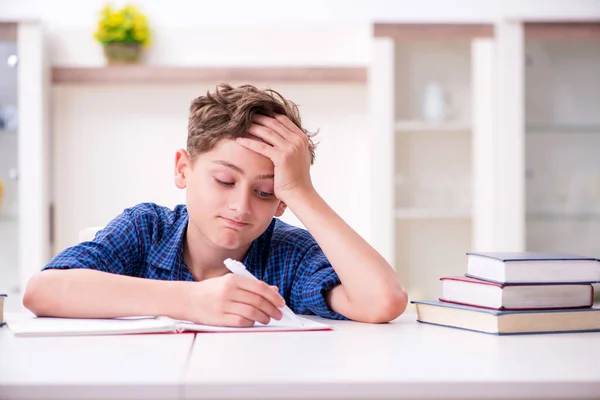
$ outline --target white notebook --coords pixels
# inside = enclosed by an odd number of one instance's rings
[[[331,330],[332,326],[298,316],[303,325],[290,324],[285,322],[273,320],[267,325],[256,323],[254,327],[240,328],[224,327],[195,324],[191,322],[175,320],[167,317],[136,317],[109,319],[85,319],[37,317],[32,316],[24,317],[13,317],[9,315],[7,319],[8,328],[17,336],[27,337],[46,336],[69,336],[159,333],[204,332],[270,332],[293,331],[326,330]]]

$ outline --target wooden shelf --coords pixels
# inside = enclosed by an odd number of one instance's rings
[[[460,122],[449,122],[435,123],[423,121],[402,120],[396,121],[395,128],[396,132],[448,132],[465,133],[470,132],[470,128],[467,124]]]
[[[591,133],[600,134],[600,125],[530,125],[526,127],[526,133]]]
[[[570,213],[566,212],[564,213],[527,213],[526,215],[527,221],[531,222],[536,221],[544,222],[545,221],[556,221],[573,222],[577,221],[584,222],[596,222],[600,221],[600,212],[578,213]]]
[[[597,40],[600,36],[600,21],[578,22],[567,22],[558,21],[554,22],[525,22],[524,27],[525,39],[537,39],[546,40],[550,39],[571,40]]]
[[[416,41],[439,40],[469,39],[477,37],[494,37],[494,24],[488,24],[418,23],[373,23],[373,36],[378,37],[390,37],[397,41]],[[600,21],[579,22],[549,21],[531,22],[525,22],[524,27],[526,39],[554,39],[597,40],[600,36]]]
[[[222,67],[179,67],[135,65],[131,66],[83,67],[55,67],[52,71],[52,81],[56,84],[169,84],[177,83],[246,81],[273,82],[280,82],[365,83],[367,79],[367,67]]]
[[[16,23],[4,22],[0,22],[0,41],[11,41],[13,42],[17,40],[17,25]]]
[[[463,24],[441,23],[375,23],[373,26],[373,35],[376,37],[389,37],[399,42],[408,41],[451,40],[458,40],[471,39],[477,37],[493,37],[494,33],[494,28],[493,24]]]
[[[471,218],[470,212],[461,210],[436,210],[430,209],[408,208],[397,208],[395,212],[396,219],[412,220],[423,219],[467,219]]]

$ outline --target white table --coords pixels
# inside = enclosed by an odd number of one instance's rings
[[[600,399],[600,333],[511,336],[500,337],[416,323],[414,315],[408,314],[391,324],[374,325],[324,320],[336,328],[325,332],[246,333],[208,333],[194,334],[34,338],[16,338],[5,328],[0,329],[0,399],[97,399],[101,398],[204,399],[463,399],[495,398],[500,399]]]
[[[17,338],[6,327],[0,328],[0,399],[111,399],[122,398],[155,399],[176,399],[181,397],[181,386],[185,370],[186,363],[194,338],[193,334],[132,335],[87,337],[83,336],[73,337]]]
[[[184,384],[184,395],[186,399],[407,399],[480,399],[484,398],[513,399],[555,399],[600,398],[600,333],[506,336],[496,336],[417,323],[415,315],[405,315],[393,324],[373,325],[336,321],[329,321],[336,327],[334,332],[311,332],[270,335],[265,333],[216,335],[210,334],[198,335],[194,344]]]

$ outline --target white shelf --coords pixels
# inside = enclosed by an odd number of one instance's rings
[[[410,220],[435,219],[470,219],[471,215],[469,211],[465,210],[442,210],[415,208],[397,208],[395,212],[396,219]]]
[[[469,133],[471,129],[469,125],[463,122],[457,121],[451,121],[438,123],[415,120],[400,120],[395,122],[395,128],[396,132],[436,132],[459,133]]]

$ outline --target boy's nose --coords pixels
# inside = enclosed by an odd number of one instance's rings
[[[230,200],[230,208],[238,213],[238,214],[243,215],[250,214],[251,209],[250,204],[251,194],[246,190],[240,190],[235,192]]]

